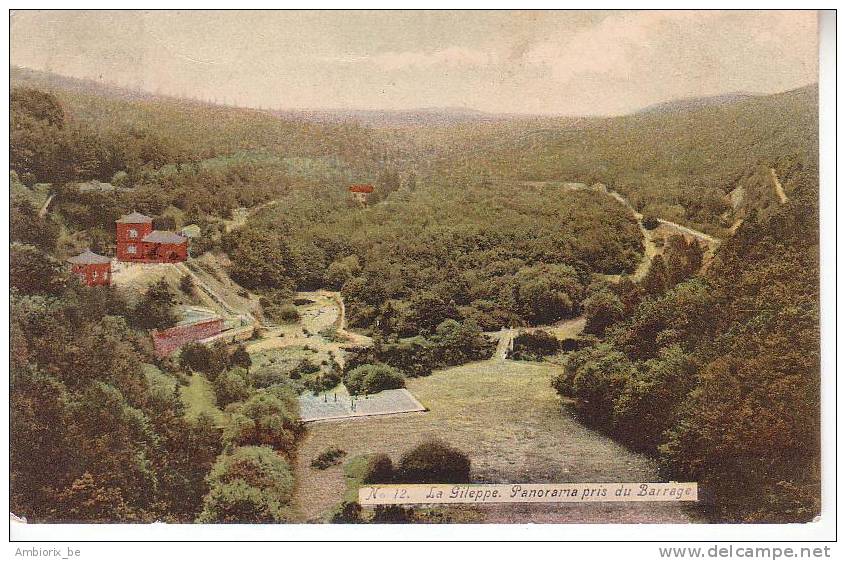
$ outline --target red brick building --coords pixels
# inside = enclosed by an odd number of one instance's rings
[[[125,262],[160,263],[172,263],[186,260],[188,256],[188,238],[175,233],[167,231],[153,230],[152,218],[133,211],[130,215],[125,215],[116,221],[117,252],[117,260]]]
[[[71,265],[72,272],[78,276],[82,282],[89,286],[109,286],[111,283],[111,258],[97,254],[88,249],[84,252],[74,257],[66,259]]]
[[[187,343],[199,341],[218,334],[223,330],[224,324],[223,319],[219,318],[213,318],[207,320],[185,325],[180,325],[160,331],[156,330],[151,330],[151,335],[157,355],[163,357],[172,354]]]

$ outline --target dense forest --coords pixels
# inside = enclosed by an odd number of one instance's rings
[[[598,181],[612,186],[628,198],[639,211],[689,225],[705,231],[721,234],[737,217],[726,195],[750,180],[758,166],[775,167],[781,175],[800,158],[806,165],[816,151],[817,137],[816,84],[800,89],[770,96],[753,97],[736,102],[697,110],[663,113],[636,114],[608,119],[537,119],[503,123],[480,127],[464,124],[432,131],[412,129],[405,135],[406,141],[426,155],[426,166],[441,175],[482,178],[507,178],[537,181],[577,180],[592,183]]]
[[[608,296],[612,304],[590,311],[588,321],[603,325],[601,340],[566,356],[564,371],[553,383],[561,394],[575,399],[577,413],[586,423],[607,432],[637,450],[658,455],[668,478],[700,482],[708,514],[715,520],[734,522],[795,522],[811,520],[820,510],[819,465],[819,288],[818,193],[816,168],[800,169],[789,178],[796,186],[788,203],[752,214],[722,247],[705,273],[679,282],[663,272],[663,285],[649,293],[617,290]]]
[[[545,326],[584,315],[586,332],[571,342],[525,333],[517,342],[518,358],[535,360],[551,354],[562,366],[553,386],[572,402],[581,420],[641,452],[658,457],[667,478],[700,482],[708,517],[716,521],[775,522],[810,520],[819,510],[819,392],[818,195],[815,87],[684,112],[640,114],[610,119],[531,119],[378,129],[355,123],[310,122],[260,111],[111,91],[93,85],[13,68],[11,120],[11,308],[12,510],[36,521],[287,521],[293,484],[290,461],[301,433],[295,387],[252,371],[244,349],[191,347],[175,360],[155,357],[147,329],[173,326],[176,296],[167,285],[155,285],[134,299],[113,288],[83,288],[60,261],[86,247],[108,254],[116,217],[133,210],[147,213],[164,229],[196,224],[202,229],[192,254],[226,254],[231,279],[260,297],[267,316],[287,313],[297,290],[328,288],[343,294],[350,326],[374,337],[374,346],[350,357],[348,380],[361,390],[379,377],[398,388],[402,378],[488,356],[492,347],[482,333],[506,326]],[[643,226],[653,228],[658,217],[693,226],[720,237],[719,249],[707,263],[700,244],[678,236],[669,237],[641,280],[631,276],[645,256]],[[209,418],[188,416],[179,397],[187,378],[200,371],[234,420],[224,430]],[[376,191],[366,206],[355,205],[346,190],[350,182],[371,182]],[[647,218],[640,225],[632,212],[602,189],[588,188],[599,182],[622,194]],[[242,206],[256,211],[234,228],[233,217]],[[774,176],[787,196],[783,203],[772,186]],[[38,213],[50,196],[50,212]]]

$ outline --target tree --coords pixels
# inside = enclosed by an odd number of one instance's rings
[[[268,524],[288,521],[288,515],[284,504],[261,488],[254,487],[241,480],[237,480],[230,483],[224,483],[213,485],[203,500],[203,510],[197,518],[197,524]]]
[[[250,387],[247,379],[247,372],[242,368],[235,368],[235,369],[224,372],[214,377],[212,384],[215,392],[217,406],[223,408],[232,403],[244,400],[250,395]]]
[[[164,329],[172,327],[177,323],[174,308],[176,301],[165,279],[162,278],[150,287],[144,294],[135,309],[133,315],[135,325],[143,329]]]
[[[578,310],[578,304],[582,298],[583,287],[576,270],[572,267],[565,265],[540,264],[520,269],[515,276],[517,300],[522,316],[534,324],[543,324],[550,323],[572,315]]]
[[[229,358],[224,344],[216,344],[211,346],[200,343],[191,342],[185,345],[181,348],[179,358],[179,365],[184,370],[189,370],[206,374],[212,382],[225,370],[229,364]]]
[[[344,379],[344,384],[351,395],[362,395],[376,393],[389,389],[396,389],[405,387],[405,378],[398,370],[390,366],[379,364],[369,364],[354,368],[345,374]]]
[[[57,295],[63,291],[70,281],[70,276],[65,266],[52,257],[33,246],[13,242],[10,247],[10,283],[12,288],[26,294]]]
[[[250,355],[243,344],[239,344],[234,352],[230,355],[229,360],[230,366],[243,368],[249,375],[249,371],[252,364],[252,360]]]
[[[650,296],[657,296],[663,294],[668,289],[668,278],[665,260],[661,254],[654,256],[648,270],[641,283],[646,294]]]
[[[290,287],[299,274],[291,249],[279,236],[267,230],[252,228],[234,230],[224,244],[232,263],[230,273],[235,281],[246,288],[283,288]]]
[[[194,277],[190,274],[184,274],[180,279],[179,287],[181,291],[185,294],[190,296],[194,294],[195,286]]]
[[[456,320],[446,319],[438,325],[432,338],[437,347],[436,356],[438,362],[444,365],[454,365],[489,357],[492,346],[483,334],[481,329],[473,319],[468,319],[460,323]]]
[[[402,455],[395,474],[396,480],[408,483],[467,483],[470,479],[470,459],[460,451],[437,439],[431,439],[420,444],[411,450]]]
[[[329,266],[326,272],[326,280],[330,287],[336,289],[340,289],[349,280],[357,275],[361,273],[361,267],[358,259],[356,255],[352,255],[347,257],[333,261]]]
[[[10,210],[10,234],[11,240],[36,246],[45,251],[51,251],[55,248],[59,233],[59,228],[51,219],[39,217],[36,210],[29,201],[20,197],[13,197]]]
[[[203,509],[196,521],[200,523],[276,523],[286,521],[289,517],[286,508],[290,500],[294,485],[294,480],[290,467],[286,461],[269,447],[263,446],[244,446],[235,449],[232,453],[220,456],[208,475],[210,490],[203,500]]]
[[[235,446],[270,446],[281,452],[288,454],[293,453],[295,443],[301,431],[299,421],[298,404],[295,396],[276,392],[269,389],[257,391],[242,404],[233,410],[231,420],[224,432],[224,440]]]
[[[660,224],[658,218],[653,215],[647,215],[642,218],[641,223],[646,230],[653,230],[657,228]]]
[[[587,298],[583,304],[583,308],[586,319],[585,332],[601,336],[605,333],[606,328],[620,320],[623,316],[624,310],[623,305],[617,296],[609,290],[600,290],[593,293]]]

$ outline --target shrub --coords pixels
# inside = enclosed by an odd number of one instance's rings
[[[249,374],[249,370],[252,365],[252,360],[250,355],[243,344],[239,344],[235,351],[229,356],[229,365],[232,367],[237,367],[244,368]]]
[[[371,523],[391,524],[402,523],[409,523],[413,522],[413,509],[400,506],[401,505],[377,505],[374,510],[374,514]]]
[[[190,343],[182,347],[180,352],[179,365],[184,370],[189,370],[206,374],[211,379],[213,379],[226,369],[229,363],[229,359],[228,354],[224,345],[220,344],[209,347],[200,343]]]
[[[393,478],[393,464],[390,457],[386,454],[380,453],[369,457],[362,479],[363,484],[385,483],[390,482]]]
[[[287,461],[271,448],[266,446],[243,446],[234,449],[231,453],[223,454],[214,464],[207,478],[211,485],[223,484],[241,480],[249,485],[268,491],[281,500],[288,501],[293,491],[294,479],[291,469]]]
[[[191,295],[194,293],[195,285],[193,276],[189,274],[185,274],[180,278],[179,287],[181,291],[187,295]]]
[[[232,403],[244,400],[250,395],[250,387],[246,378],[247,374],[245,370],[241,368],[236,368],[219,375],[211,382],[216,396],[216,402],[218,407],[222,408]]]
[[[331,446],[325,450],[312,460],[310,464],[312,468],[323,470],[334,465],[337,465],[346,454],[347,453],[336,446]]]
[[[356,501],[343,501],[330,517],[330,523],[342,524],[351,523],[361,523],[361,505]]]
[[[352,364],[348,363],[348,368],[353,368],[354,366],[374,362],[383,362],[398,369],[410,377],[428,376],[436,365],[435,346],[427,339],[421,336],[416,336],[410,338],[402,339],[394,343],[387,343],[382,345],[378,354],[378,358],[374,355],[363,354],[355,358],[361,361]]]
[[[622,319],[624,312],[624,307],[618,296],[609,290],[599,290],[590,295],[583,304],[583,308],[586,319],[586,324],[584,330],[587,333],[598,335],[603,335],[608,327]]]
[[[647,230],[653,230],[659,226],[659,222],[657,217],[653,215],[644,216],[641,222],[642,226]]]
[[[372,364],[360,366],[348,372],[344,377],[344,382],[351,395],[361,395],[375,393],[389,389],[396,389],[405,387],[405,379],[401,373],[396,369],[390,366],[382,364]]]
[[[341,381],[341,377],[340,373],[334,370],[323,372],[305,382],[304,387],[316,395],[322,392],[327,391],[337,386]]]
[[[200,523],[266,523],[283,522],[287,519],[284,507],[278,500],[267,495],[265,491],[248,485],[241,481],[214,486],[205,497],[203,503],[203,508],[196,521]]]
[[[540,330],[539,331],[522,333],[515,337],[514,342],[514,348],[510,358],[518,360],[540,360],[545,356],[551,355],[556,353],[561,349],[560,342],[554,336],[544,331]]]
[[[270,448],[262,446],[247,446],[234,449],[232,453],[220,455],[206,478],[211,488],[203,502],[203,509],[196,521],[202,523],[256,523],[281,522],[286,520],[285,506],[290,500],[294,485],[294,480],[290,467],[286,461]]]
[[[287,382],[289,374],[277,367],[268,366],[255,370],[252,374],[252,380],[254,387],[261,389],[269,387],[278,384],[283,384]],[[294,378],[292,374],[290,378]]]
[[[315,373],[320,371],[320,366],[308,359],[301,359],[295,367],[292,372],[296,372],[302,375],[306,375]]]
[[[263,313],[270,321],[278,323],[294,323],[299,321],[300,317],[299,313],[294,305],[289,302],[279,302],[273,301],[265,297],[261,297],[259,301]]]
[[[270,389],[258,390],[245,402],[234,409],[231,420],[224,432],[224,440],[234,445],[266,445],[290,454],[301,431],[298,415],[296,397],[277,386]]]
[[[398,481],[410,483],[465,483],[470,481],[470,460],[465,454],[436,439],[432,439],[417,446],[402,456],[395,476]]]

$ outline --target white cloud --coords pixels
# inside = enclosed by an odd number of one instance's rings
[[[437,66],[444,66],[452,68],[463,67],[485,67],[497,64],[499,57],[494,52],[455,46],[450,46],[445,48],[429,52],[418,51],[390,52],[381,53],[370,58],[373,64],[383,70],[388,71],[400,70],[410,68],[427,68]]]
[[[523,61],[526,65],[547,70],[550,77],[560,82],[565,82],[582,75],[601,76],[614,79],[627,79],[637,74],[649,71],[644,62],[674,49],[685,48],[693,66],[700,51],[714,51],[704,43],[724,43],[741,35],[756,42],[760,50],[762,43],[773,45],[796,39],[807,41],[808,36],[816,27],[816,16],[814,12],[739,12],[701,11],[646,11],[614,13],[593,26],[575,33],[565,34],[538,43],[524,54]],[[748,27],[738,26],[740,21],[747,21]]]

